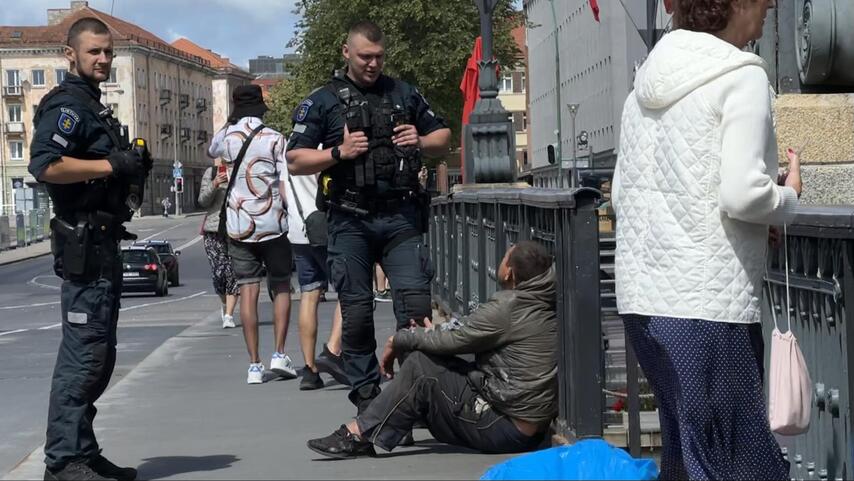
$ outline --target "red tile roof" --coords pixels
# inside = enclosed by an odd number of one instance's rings
[[[35,46],[60,46],[65,45],[68,30],[73,23],[82,18],[93,17],[99,19],[107,25],[113,36],[115,43],[120,44],[139,44],[171,55],[176,56],[207,66],[212,66],[210,61],[198,55],[192,55],[182,50],[177,49],[147,30],[128,22],[91,8],[87,6],[69,13],[62,21],[55,25],[30,27],[26,26],[0,26],[0,47],[8,48],[18,45],[30,47]]]
[[[181,38],[171,43],[173,47],[195,56],[208,60],[214,68],[221,69],[229,69],[238,71],[249,76],[251,74],[240,67],[232,63],[228,59],[185,38]]]

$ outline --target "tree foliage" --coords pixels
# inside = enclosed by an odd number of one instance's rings
[[[463,100],[459,87],[475,39],[480,33],[479,13],[474,0],[299,0],[295,13],[301,16],[295,37],[290,44],[304,59],[296,68],[294,79],[279,85],[271,91],[271,108],[266,122],[284,132],[289,132],[291,127],[290,117],[295,108],[311,91],[327,82],[333,70],[343,66],[341,50],[349,26],[359,20],[368,19],[378,24],[386,34],[385,73],[413,84],[425,95],[434,110],[448,121],[455,138],[459,138]],[[495,39],[494,53],[503,67],[510,68],[517,64],[520,53],[510,33],[513,28],[525,24],[520,12],[514,11],[510,0],[499,0],[493,16]]]

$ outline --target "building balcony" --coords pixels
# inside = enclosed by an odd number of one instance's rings
[[[183,110],[187,108],[190,104],[189,94],[179,94],[179,108]]]
[[[200,99],[196,99],[196,108],[198,114],[207,110],[207,100],[204,98],[198,98]]]
[[[180,138],[182,142],[186,142],[190,140],[191,136],[191,129],[189,128],[181,128],[180,131]]]
[[[5,126],[5,130],[6,134],[11,135],[23,135],[25,132],[25,127],[23,122],[6,122]]]
[[[202,145],[208,141],[208,132],[203,130],[202,130],[197,132],[196,140],[198,145]]]
[[[160,102],[161,106],[165,105],[171,102],[172,97],[172,93],[170,89],[161,89],[160,92]]]
[[[164,124],[160,126],[160,133],[161,139],[166,139],[172,136],[173,134],[173,126],[170,124]]]
[[[23,88],[19,85],[17,86],[3,86],[2,93],[4,97],[19,97],[23,95]]]

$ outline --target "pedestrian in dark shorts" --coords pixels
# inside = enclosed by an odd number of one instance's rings
[[[315,358],[318,323],[318,306],[321,296],[328,285],[327,249],[325,245],[311,245],[306,234],[305,219],[316,212],[317,177],[313,175],[297,176],[289,175],[287,195],[289,229],[288,236],[292,244],[300,289],[300,304],[299,321],[300,341],[305,363],[300,386],[300,390],[312,390],[324,387],[323,381],[319,375],[320,371],[328,373],[340,384],[349,385],[341,355],[342,318],[340,305],[337,306],[332,322],[332,329],[327,343],[323,345],[322,353]]]
[[[270,370],[285,378],[295,378],[297,374],[289,357],[284,354],[290,311],[290,291],[291,251],[288,239],[287,211],[283,196],[286,189],[285,138],[278,132],[263,125],[261,119],[267,109],[259,87],[250,85],[236,87],[233,93],[234,109],[228,124],[215,135],[208,153],[212,158],[221,157],[235,178],[227,196],[226,223],[233,269],[240,291],[241,319],[250,362],[246,383],[257,384],[264,382],[264,367],[258,354],[258,301],[261,280],[266,276],[269,288],[274,296],[273,306],[275,350],[271,357]],[[247,141],[244,159],[235,171],[234,164]]]

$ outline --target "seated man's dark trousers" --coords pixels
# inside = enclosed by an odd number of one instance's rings
[[[93,422],[97,411],[94,404],[107,388],[116,362],[116,333],[122,285],[122,268],[118,239],[104,239],[96,249],[94,258],[99,259],[101,272],[97,279],[89,281],[64,279],[61,289],[62,338],[52,379],[45,451],[47,467],[52,471],[59,471],[69,463],[76,461],[87,462],[99,455],[100,449],[93,428]]]
[[[475,449],[487,453],[515,453],[533,450],[542,442],[543,434],[528,437],[520,431],[509,417],[493,409],[478,393],[472,385],[468,373],[474,369],[474,365],[459,358],[432,356],[416,351],[409,354],[396,376],[356,420],[363,438],[388,451],[392,450],[411,429],[416,421],[423,421],[435,439],[443,443]]]

